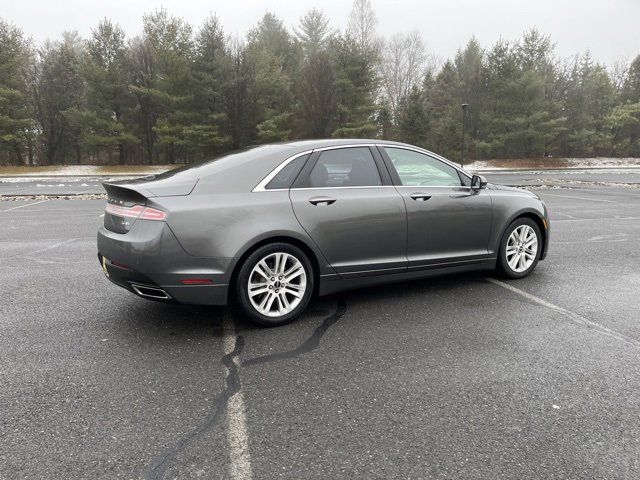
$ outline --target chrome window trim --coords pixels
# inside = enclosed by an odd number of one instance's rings
[[[371,147],[376,146],[379,144],[371,143],[363,143],[361,144],[353,144],[339,145],[323,147],[317,148],[312,151],[321,151],[346,148],[367,147]]]
[[[396,188],[392,185],[372,185],[368,186],[344,186],[322,187],[300,187],[292,188],[289,190],[324,190],[347,189],[370,189],[377,188]]]
[[[369,186],[344,186],[322,187],[293,187],[289,189],[285,189],[281,188],[277,189],[270,189],[262,190],[260,191],[273,192],[289,191],[320,190],[354,189],[392,188],[393,189],[410,189],[414,190],[438,188],[451,189],[471,189],[471,187],[465,186],[445,186],[441,185],[423,186],[392,185],[391,185],[373,185]]]
[[[266,185],[284,168],[291,162],[297,158],[318,151],[322,151],[345,148],[368,147],[397,148],[412,151],[433,157],[437,160],[441,161],[467,177],[471,179],[471,175],[452,162],[437,154],[428,150],[417,147],[384,143],[362,143],[358,144],[350,144],[329,146],[317,148],[298,153],[287,158],[258,183],[251,192],[286,191],[291,189],[265,189]],[[392,187],[406,187],[402,185],[393,186],[393,185],[374,185],[370,186],[356,186],[334,187],[314,187],[290,188],[293,190],[339,189],[354,188],[369,188]],[[425,186],[425,188],[457,188],[450,186]]]
[[[470,189],[473,187],[461,185],[460,186],[444,185],[424,185],[420,186],[402,185],[396,185],[395,188],[398,189],[413,189],[413,190],[438,188],[457,189]]]

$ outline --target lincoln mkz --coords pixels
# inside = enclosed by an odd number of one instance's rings
[[[439,155],[411,145],[377,140],[315,140],[266,145],[235,152],[201,164],[139,179],[103,183],[108,195],[104,223],[98,233],[98,258],[107,277],[114,283],[144,298],[190,304],[225,305],[232,301],[249,319],[264,325],[281,325],[300,316],[313,295],[326,295],[343,290],[450,273],[492,269],[509,278],[526,277],[546,255],[549,239],[549,219],[545,204],[533,192],[487,183],[482,176],[472,175]]]

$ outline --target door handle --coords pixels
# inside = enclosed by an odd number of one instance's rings
[[[319,206],[326,206],[331,205],[336,202],[336,199],[330,197],[322,196],[320,197],[313,197],[309,199],[309,202],[314,205]]]
[[[412,193],[414,194],[410,194],[410,196],[413,200],[418,201],[426,201],[430,199],[431,197],[431,195],[420,193]]]

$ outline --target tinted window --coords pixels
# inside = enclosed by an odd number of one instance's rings
[[[255,146],[227,153],[223,155],[195,164],[188,165],[157,175],[152,175],[155,180],[179,176],[190,178],[200,178],[212,175],[225,170],[231,167],[235,167],[242,164],[249,165],[255,161],[259,161],[264,158],[280,156],[280,158],[287,158],[292,154],[291,147],[283,144]]]
[[[460,178],[456,169],[441,161],[425,154],[409,150],[397,148],[384,147],[400,178],[402,185],[413,186],[460,186],[462,183]]]
[[[458,172],[462,185],[467,186],[471,186],[471,178],[467,176],[460,172]]]
[[[335,149],[322,152],[309,176],[309,187],[335,187],[358,186],[377,186],[382,184],[374,159],[368,147],[358,147],[354,148]]]
[[[286,189],[290,188],[293,182],[303,167],[310,154],[306,154],[296,158],[287,164],[283,169],[279,171],[273,179],[266,185],[265,189]]]

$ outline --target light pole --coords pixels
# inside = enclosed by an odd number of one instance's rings
[[[465,153],[464,146],[465,137],[466,117],[466,113],[469,107],[469,104],[465,103],[464,102],[461,106],[462,110],[462,130],[461,149],[461,153],[460,162],[461,168],[463,167],[464,159],[464,151]]]

